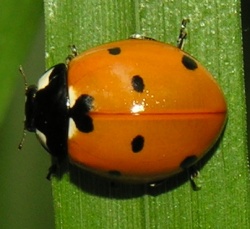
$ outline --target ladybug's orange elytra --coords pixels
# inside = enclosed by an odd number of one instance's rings
[[[186,53],[175,47],[157,41],[131,39],[103,45],[85,52],[73,59],[69,64],[68,76],[69,96],[70,103],[73,108],[76,100],[83,94],[91,98],[88,115],[93,123],[93,129],[88,133],[78,130],[72,118],[70,124],[70,133],[68,141],[70,159],[81,166],[105,175],[120,174],[122,179],[148,182],[165,178],[182,170],[181,164],[187,157],[193,157],[193,163],[202,157],[216,141],[224,125],[226,117],[226,103],[222,92],[213,78],[198,62]],[[136,140],[137,136],[141,136],[138,144],[143,145],[135,153],[133,150],[133,144]]]

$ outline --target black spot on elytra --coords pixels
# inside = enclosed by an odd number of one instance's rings
[[[110,175],[116,177],[120,177],[122,175],[121,172],[120,172],[116,170],[112,170],[108,172],[109,174]]]
[[[196,62],[191,57],[184,55],[183,55],[182,59],[182,63],[186,69],[187,68],[189,70],[195,70],[198,66]]]
[[[69,111],[69,115],[74,121],[76,126],[81,132],[88,133],[93,131],[94,129],[93,122],[92,118],[88,114],[90,110],[91,110],[93,106],[92,105],[94,98],[89,95],[84,94],[80,96],[79,96],[74,105]]]
[[[132,141],[131,143],[132,149],[133,152],[136,153],[140,152],[143,148],[144,146],[144,137],[140,135],[137,135]]]
[[[119,47],[116,47],[108,49],[109,54],[113,55],[117,55],[121,53],[121,49]]]
[[[133,89],[138,92],[142,93],[144,89],[145,85],[144,86],[143,78],[141,76],[137,75],[136,75],[132,77],[132,81],[131,81]]]
[[[191,156],[189,156],[182,161],[180,165],[181,168],[185,170],[186,169],[190,168],[197,160],[198,159],[197,156],[193,155]]]

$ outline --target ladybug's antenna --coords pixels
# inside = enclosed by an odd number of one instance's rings
[[[26,93],[28,89],[28,87],[27,78],[21,65],[19,67],[19,72],[20,72],[22,76],[24,81],[25,91]],[[26,136],[26,132],[25,123],[24,125],[22,138],[18,146],[18,149],[21,150],[23,146],[24,141],[25,141]]]
[[[184,46],[185,40],[187,37],[187,33],[186,28],[187,22],[188,24],[190,20],[188,19],[183,19],[181,25],[181,27],[179,35],[177,42],[177,47],[182,50]]]
[[[22,65],[19,66],[19,71],[22,76],[24,81],[25,91],[27,91],[28,87],[27,78],[24,72]]]
[[[21,140],[18,146],[19,151],[20,150],[24,147],[23,146],[26,136],[26,130],[24,127],[23,131],[23,135]]]

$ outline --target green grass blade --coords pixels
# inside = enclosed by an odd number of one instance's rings
[[[56,228],[89,228],[114,228],[118,229],[139,228],[243,228],[250,228],[249,201],[249,175],[247,153],[245,103],[242,52],[240,5],[240,1],[227,0],[223,1],[204,1],[192,0],[187,2],[173,1],[117,1],[109,0],[103,1],[91,0],[59,1],[45,0],[47,66],[63,61],[69,52],[68,45],[75,44],[81,51],[105,42],[126,38],[133,33],[139,33],[175,45],[182,18],[189,17],[191,22],[188,26],[189,35],[185,50],[200,60],[216,78],[224,90],[228,105],[228,122],[223,136],[212,157],[201,171],[202,191],[194,192],[188,182],[171,189],[181,180],[174,180],[162,189],[149,190],[143,187],[120,185],[111,186],[95,177],[78,169],[71,167],[71,177],[67,173],[61,180],[53,179],[52,183],[55,209]]]

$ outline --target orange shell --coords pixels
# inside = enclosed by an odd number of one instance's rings
[[[82,95],[90,95],[93,99],[89,115],[93,121],[94,130],[86,134],[76,128],[74,121],[70,118],[70,124],[68,146],[69,155],[72,162],[90,170],[109,177],[117,177],[123,180],[142,182],[150,182],[166,178],[184,169],[180,166],[188,157],[195,158],[194,162],[202,157],[212,146],[218,138],[225,124],[227,109],[225,99],[222,92],[210,73],[188,54],[177,48],[167,44],[150,40],[143,40],[131,39],[107,44],[89,50],[74,58],[69,64],[68,79],[70,106],[73,107],[77,98]],[[137,152],[133,152],[131,145],[136,136],[142,136],[143,147]],[[141,78],[141,88],[131,82],[134,76]]]

